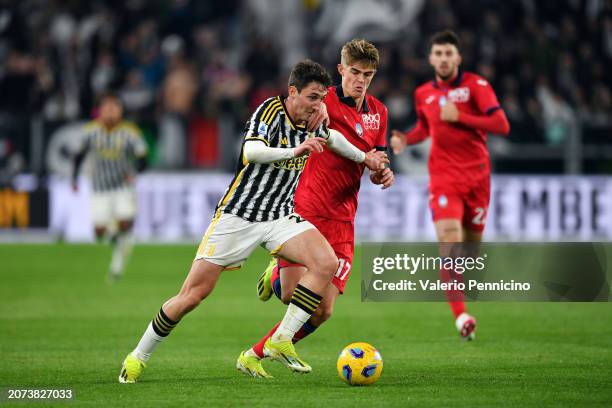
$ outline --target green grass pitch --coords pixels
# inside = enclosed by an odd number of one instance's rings
[[[334,317],[315,334],[298,345],[298,351],[315,368],[310,375],[298,375],[271,361],[264,364],[276,378],[268,381],[249,378],[236,372],[235,361],[239,353],[261,337],[284,314],[284,308],[275,298],[264,304],[256,298],[255,283],[268,258],[264,251],[257,251],[241,271],[225,272],[212,296],[183,320],[152,357],[140,383],[130,385],[118,384],[117,377],[122,359],[132,349],[163,301],[178,291],[197,246],[136,246],[124,279],[111,287],[103,280],[111,250],[105,245],[0,245],[0,388],[63,388],[74,388],[76,396],[72,402],[52,402],[56,406],[146,407],[159,406],[321,406],[434,407],[551,406],[612,406],[612,303],[587,304],[571,303],[477,303],[470,306],[480,325],[476,342],[462,342],[453,326],[448,306],[444,303],[360,303],[358,254],[347,294],[338,300]],[[348,387],[336,376],[336,356],[346,344],[356,341],[370,342],[380,350],[385,364],[381,380],[372,387]],[[41,406],[39,402],[21,402],[18,406]]]

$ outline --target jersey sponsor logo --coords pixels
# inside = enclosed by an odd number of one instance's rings
[[[258,128],[258,134],[261,135],[267,135],[268,127],[269,126],[265,123],[260,123],[260,124]]]
[[[304,169],[308,156],[304,156],[296,158],[275,162],[271,164],[277,169],[292,170],[296,170],[301,171]]]
[[[360,123],[356,123],[355,125],[355,129],[358,136],[361,137],[362,137],[363,133],[363,129]]]
[[[380,127],[380,114],[376,113],[378,114],[362,114],[362,119],[364,126],[365,130],[378,130]]]
[[[450,91],[449,91],[448,95],[448,99],[453,102],[456,103],[461,103],[468,102],[470,98],[470,92],[469,88],[465,87],[461,87],[463,88],[457,88]]]
[[[431,95],[425,99],[425,104],[430,104],[435,100],[436,96],[435,95]]]

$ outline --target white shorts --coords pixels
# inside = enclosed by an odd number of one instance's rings
[[[259,245],[265,248],[273,255],[279,252],[285,242],[297,235],[311,229],[316,229],[311,223],[303,219],[295,213],[276,220],[263,222],[250,222],[232,214],[221,213],[219,217],[215,216],[207,230],[198,248],[195,259],[204,259],[217,265],[223,266],[227,269],[238,269],[255,249]]]
[[[95,226],[106,226],[115,221],[120,220],[133,220],[136,214],[136,199],[134,189],[130,188],[126,188],[117,190],[104,192],[93,192],[91,199],[92,220]]]

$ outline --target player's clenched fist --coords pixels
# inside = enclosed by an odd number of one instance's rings
[[[314,151],[319,152],[323,152],[323,147],[326,143],[325,139],[320,137],[316,137],[308,139],[299,145],[294,149],[294,157],[300,157],[308,154]]]
[[[382,190],[389,188],[394,182],[394,174],[389,168],[385,168],[382,170],[377,171],[370,174],[370,178],[373,183],[377,185],[382,185]]]

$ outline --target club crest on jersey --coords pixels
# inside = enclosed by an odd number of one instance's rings
[[[368,130],[378,130],[380,127],[380,114],[376,113],[378,114],[362,114],[362,120],[364,124],[365,129]]]
[[[446,196],[444,195],[440,195],[438,199],[438,203],[440,207],[445,208],[448,204],[448,200]]]
[[[360,123],[356,123],[355,125],[355,129],[359,137],[362,137],[363,133],[363,129]]]
[[[463,88],[457,88],[450,91],[449,91],[448,95],[448,99],[453,102],[456,103],[461,103],[468,102],[470,98],[470,92],[469,88],[465,87],[461,87]]]

